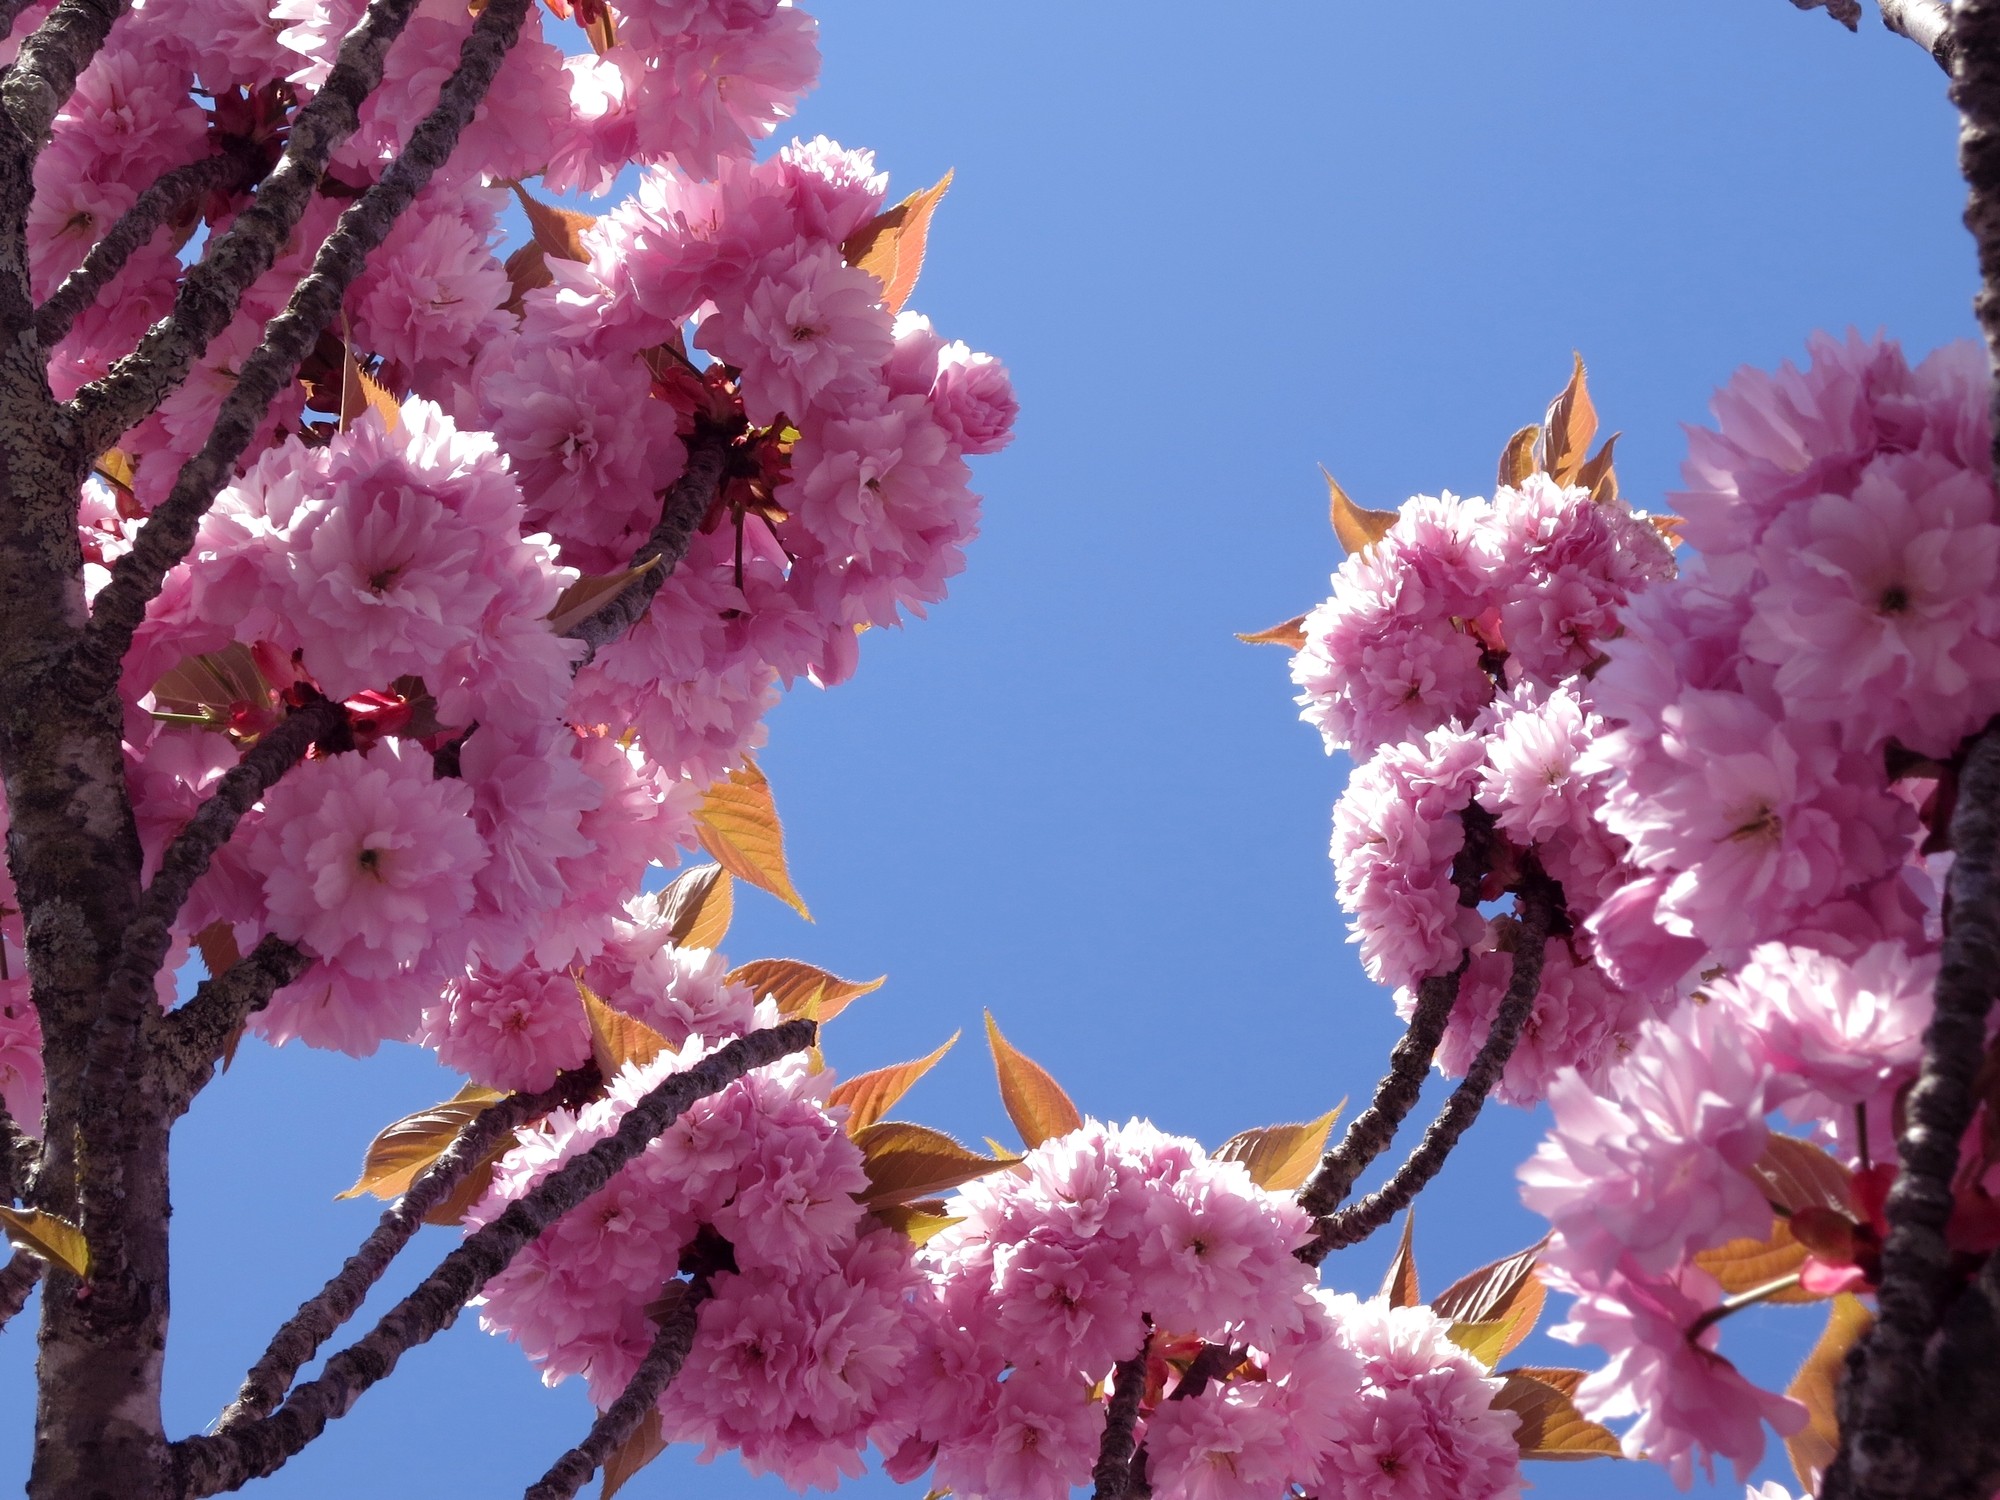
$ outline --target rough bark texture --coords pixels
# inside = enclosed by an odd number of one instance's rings
[[[1139,1354],[1116,1365],[1098,1459],[1093,1470],[1094,1500],[1122,1500],[1133,1488],[1133,1462],[1137,1447],[1136,1434],[1137,1418],[1147,1382],[1147,1351],[1151,1335]]]
[[[1471,1126],[1514,1051],[1539,991],[1546,945],[1561,899],[1544,881],[1536,881],[1524,890],[1509,987],[1478,1055],[1412,1153],[1384,1186],[1341,1211],[1317,1220],[1313,1240],[1297,1253],[1309,1264],[1318,1265],[1331,1251],[1361,1242],[1405,1208],[1436,1175],[1459,1140]]]
[[[188,1002],[160,1018],[155,1025],[157,1064],[164,1076],[169,1107],[174,1118],[185,1111],[242,1031],[249,1017],[263,1008],[278,990],[302,976],[313,960],[293,944],[269,935],[222,975],[203,982]]]
[[[702,1275],[689,1283],[662,1324],[641,1364],[624,1390],[597,1418],[583,1441],[560,1457],[542,1478],[525,1491],[524,1500],[571,1500],[604,1462],[630,1438],[680,1370],[692,1348],[702,1304],[708,1299],[711,1289],[709,1279]]]
[[[640,576],[593,614],[564,631],[567,638],[583,641],[588,649],[578,667],[590,661],[601,648],[625,633],[643,616],[669,573],[685,556],[695,534],[719,494],[731,454],[728,440],[712,435],[691,444],[685,471],[666,492],[661,520],[631,561],[634,568],[658,558],[661,563]]]
[[[377,1227],[322,1290],[303,1304],[272,1339],[265,1353],[249,1371],[237,1397],[221,1417],[216,1430],[226,1433],[267,1415],[283,1400],[298,1372],[351,1317],[396,1256],[423,1225],[427,1215],[445,1201],[490,1152],[524,1126],[561,1107],[578,1108],[602,1083],[594,1063],[585,1065],[539,1093],[511,1095],[495,1103],[466,1125],[443,1153],[383,1215]]]
[[[451,1325],[467,1303],[527,1245],[559,1217],[594,1194],[692,1104],[748,1072],[813,1045],[818,1027],[811,1021],[795,1020],[733,1040],[690,1070],[664,1079],[623,1116],[614,1134],[568,1162],[465,1241],[362,1339],[329,1359],[321,1376],[294,1388],[275,1414],[225,1433],[187,1438],[174,1445],[179,1495],[191,1500],[229,1490],[275,1471],[321,1433],[328,1422],[346,1413],[363,1392],[392,1372],[402,1355]]]
[[[17,1251],[0,1271],[0,1328],[4,1328],[11,1319],[22,1310],[36,1286],[40,1283],[45,1267],[40,1259],[24,1251]]]

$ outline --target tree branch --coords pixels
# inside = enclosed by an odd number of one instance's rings
[[[617,1399],[595,1420],[584,1440],[564,1454],[524,1495],[524,1500],[572,1500],[582,1486],[630,1437],[683,1366],[695,1338],[701,1306],[712,1293],[708,1276],[700,1275],[684,1285],[684,1291],[663,1322],[641,1364]]]
[[[1825,9],[1831,18],[1843,25],[1851,32],[1856,30],[1863,11],[1858,0],[1790,0],[1796,8],[1802,10]]]
[[[115,683],[124,652],[169,569],[185,559],[201,521],[246,449],[271,402],[292,379],[340,308],[343,297],[403,211],[448,158],[522,28],[530,0],[494,0],[482,10],[462,46],[457,67],[442,88],[437,106],[415,127],[407,144],[379,181],[344,212],[284,310],[268,324],[263,341],[245,361],[202,450],[183,465],[167,499],[152,513],[96,598],[79,665],[86,682]],[[413,0],[375,0],[375,4],[410,4]]]
[[[1885,28],[1911,40],[1928,52],[1948,74],[1952,72],[1954,51],[1951,24],[1951,10],[1948,0],[1877,0]]]
[[[17,1250],[0,1271],[0,1328],[4,1328],[24,1307],[44,1274],[46,1263],[33,1254]]]
[[[732,448],[730,439],[718,433],[707,433],[690,444],[685,471],[666,492],[661,520],[631,561],[636,569],[657,557],[661,562],[633,581],[596,612],[563,632],[565,638],[583,641],[589,650],[577,667],[587,664],[600,649],[628,631],[644,614],[669,573],[684,558],[698,528],[715,501],[726,476]]]
[[[1139,1410],[1147,1382],[1147,1369],[1151,1332],[1137,1355],[1117,1363],[1098,1458],[1093,1470],[1094,1500],[1120,1500],[1132,1489],[1132,1462],[1137,1449],[1136,1428]]]
[[[28,1200],[40,1155],[40,1143],[28,1136],[13,1119],[4,1106],[0,1106],[0,1204]]]
[[[172,1117],[178,1117],[209,1080],[217,1064],[251,1015],[263,1009],[277,991],[296,980],[310,967],[314,959],[292,943],[267,934],[252,951],[220,975],[203,982],[187,1002],[160,1018],[157,1028],[156,1062],[166,1075]]]
[[[1823,1493],[1829,1500],[1872,1500],[1945,1494],[1935,1486],[1953,1447],[1980,1436],[1937,1417],[1957,1414],[1952,1391],[1940,1388],[1929,1355],[1958,1289],[1946,1236],[1960,1145],[1978,1102],[1976,1080],[1985,1050],[1985,1028],[2000,979],[2000,725],[1993,725],[1974,742],[1961,776],[1950,831],[1955,858],[1947,880],[1947,925],[1932,1022],[1925,1032],[1923,1054],[1898,1146],[1901,1168],[1888,1198],[1876,1323],[1851,1355],[1839,1402],[1842,1450],[1829,1469]],[[1961,26],[1961,60],[1979,55]],[[2000,4],[1981,3],[1978,8],[2000,27]],[[2000,62],[2000,50],[1983,54],[1988,69]]]
[[[242,175],[246,165],[244,154],[219,154],[169,170],[157,179],[89,252],[81,265],[72,271],[35,313],[35,331],[44,349],[52,349],[68,334],[77,316],[95,302],[101,290],[121,271],[131,255],[150,241],[155,233],[188,203]]]
[[[0,109],[4,109],[28,147],[29,165],[46,142],[55,117],[72,94],[78,77],[101,49],[113,25],[129,8],[130,0],[62,0],[38,28],[23,41],[13,65],[0,74]]]
[[[1331,1216],[1318,1218],[1313,1240],[1298,1253],[1310,1265],[1319,1265],[1332,1250],[1359,1243],[1392,1219],[1434,1178],[1457,1143],[1474,1121],[1514,1051],[1539,991],[1546,944],[1560,907],[1559,889],[1544,877],[1531,877],[1521,892],[1522,915],[1517,930],[1510,982],[1487,1038],[1467,1072],[1411,1154],[1383,1187]]]
[[[78,421],[77,463],[86,464],[159,405],[235,316],[245,291],[268,270],[302,217],[335,150],[357,129],[360,106],[381,81],[386,53],[415,10],[418,0],[371,0],[360,22],[345,36],[325,83],[295,117],[278,163],[257,186],[254,197],[225,232],[215,237],[180,283],[171,312],[146,333],[134,351],[77,394],[69,406]]]
[[[800,1018],[734,1040],[689,1070],[664,1079],[623,1116],[614,1134],[563,1165],[493,1221],[471,1235],[361,1340],[331,1357],[319,1377],[295,1388],[275,1414],[228,1433],[186,1438],[173,1446],[183,1500],[199,1500],[274,1472],[321,1433],[329,1421],[347,1412],[362,1393],[391,1373],[402,1355],[450,1325],[465,1305],[528,1244],[565,1213],[593,1195],[697,1100],[718,1091],[747,1073],[814,1044],[817,1024]]]
[[[444,1151],[384,1214],[373,1232],[318,1294],[306,1301],[278,1331],[246,1377],[234,1402],[222,1414],[216,1430],[225,1434],[266,1416],[283,1400],[297,1374],[332,1334],[350,1319],[399,1252],[407,1245],[432,1211],[445,1201],[494,1149],[521,1128],[560,1107],[576,1108],[597,1092],[603,1082],[593,1062],[562,1076],[552,1088],[531,1094],[516,1093],[494,1103],[467,1124]]]

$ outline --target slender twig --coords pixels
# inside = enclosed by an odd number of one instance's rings
[[[268,935],[221,975],[203,982],[187,1002],[161,1018],[156,1028],[158,1064],[166,1074],[166,1087],[174,1116],[185,1111],[251,1016],[264,1008],[276,992],[301,977],[314,960],[291,942]]]
[[[159,868],[141,897],[140,908],[122,936],[120,953],[105,984],[108,990],[152,986],[171,949],[174,925],[193,889],[240,822],[312,745],[343,730],[346,722],[342,705],[320,697],[290,712],[218,780],[207,798],[168,844]]]
[[[683,1285],[683,1291],[662,1323],[645,1357],[619,1397],[597,1417],[583,1441],[563,1454],[538,1481],[525,1491],[524,1500],[572,1500],[584,1483],[630,1438],[682,1367],[692,1347],[701,1307],[711,1294],[710,1278],[701,1274]]]
[[[1137,1355],[1116,1364],[1098,1458],[1093,1470],[1094,1500],[1121,1500],[1132,1488],[1132,1461],[1137,1448],[1136,1429],[1140,1405],[1146,1387],[1147,1367],[1151,1333]]]
[[[235,1401],[223,1413],[215,1430],[225,1433],[269,1414],[282,1401],[297,1374],[332,1334],[350,1319],[394,1259],[438,1206],[498,1147],[526,1125],[561,1107],[575,1108],[596,1092],[602,1081],[593,1062],[560,1077],[554,1086],[533,1094],[513,1094],[490,1105],[462,1128],[447,1148],[415,1180],[336,1275],[280,1328],[246,1376]]]
[[[180,1500],[199,1500],[276,1471],[395,1368],[401,1356],[451,1324],[465,1305],[527,1245],[560,1217],[592,1196],[694,1103],[752,1071],[814,1044],[817,1024],[799,1018],[734,1040],[687,1071],[666,1077],[625,1113],[614,1133],[560,1167],[490,1223],[473,1233],[363,1338],[329,1358],[320,1376],[294,1388],[276,1413],[226,1433],[188,1438],[173,1445]]]
[[[0,1328],[4,1328],[23,1308],[44,1274],[45,1262],[39,1257],[25,1251],[17,1251],[0,1271]]]
[[[449,157],[521,30],[530,0],[494,0],[481,11],[462,46],[457,66],[440,91],[438,104],[424,117],[386,173],[343,213],[283,311],[267,325],[263,341],[245,360],[202,449],[182,466],[167,498],[153,512],[95,600],[78,669],[86,682],[115,683],[125,650],[168,571],[188,555],[201,521],[248,446],[273,399],[292,379],[340,308],[344,296],[399,217]]]
[[[715,433],[691,442],[686,468],[666,493],[660,522],[632,559],[631,567],[639,567],[656,558],[662,561],[633,581],[597,611],[564,631],[566,637],[584,642],[588,649],[579,667],[636,623],[645,613],[668,573],[684,558],[696,532],[717,497],[729,463],[731,447],[727,438]]]
[[[1945,1229],[1954,1207],[1953,1184],[1961,1142],[1978,1103],[1976,1079],[1984,1055],[1987,1020],[2000,982],[2000,724],[1975,740],[1960,777],[1950,831],[1954,860],[1947,879],[1946,930],[1933,1012],[1898,1146],[1901,1167],[1886,1203],[1888,1230],[1882,1253],[1877,1320],[1852,1355],[1839,1406],[1843,1449],[1828,1472],[1823,1494],[1830,1499],[1948,1495],[1940,1476],[1957,1447],[1984,1438],[1956,1421],[1950,1392],[1940,1390],[1926,1355],[1959,1288]],[[1978,5],[1987,26],[1982,43],[2000,49],[2000,2]],[[1980,54],[1961,29],[1961,66]],[[2000,84],[2000,50],[1988,51],[1984,61]]]
[[[1522,916],[1517,926],[1510,983],[1486,1040],[1468,1070],[1414,1150],[1384,1186],[1329,1217],[1318,1219],[1312,1241],[1297,1253],[1309,1264],[1318,1265],[1332,1250],[1356,1244],[1390,1221],[1434,1178],[1457,1143],[1476,1118],[1513,1053],[1539,991],[1546,943],[1560,907],[1560,898],[1545,877],[1529,880],[1520,896]]]
[[[52,348],[67,335],[77,316],[95,302],[100,292],[123,268],[132,255],[151,240],[155,233],[196,199],[244,174],[247,153],[213,155],[166,171],[134,203],[35,312],[35,331],[44,348]]]
[[[371,0],[360,22],[344,37],[327,78],[293,120],[280,159],[258,184],[251,200],[226,231],[214,237],[178,287],[172,309],[105,376],[85,387],[70,405],[79,425],[78,460],[85,464],[153,410],[180,383],[211,342],[235,318],[245,292],[270,266],[302,218],[335,150],[357,129],[360,107],[380,83],[387,51],[415,11],[417,0]]]

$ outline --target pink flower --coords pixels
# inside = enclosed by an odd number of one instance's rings
[[[1731,1460],[1740,1483],[1764,1454],[1764,1422],[1783,1434],[1795,1432],[1805,1424],[1806,1410],[1796,1402],[1755,1387],[1713,1349],[1719,1332],[1712,1326],[1696,1338],[1688,1337],[1700,1316],[1720,1302],[1720,1289],[1708,1275],[1689,1265],[1666,1277],[1620,1279],[1604,1291],[1586,1291],[1571,1308],[1571,1321],[1552,1330],[1553,1336],[1574,1343],[1595,1343],[1610,1352],[1610,1362],[1584,1379],[1575,1395],[1578,1409],[1593,1419],[1639,1418],[1622,1437],[1627,1455],[1661,1463],[1683,1489],[1690,1483],[1697,1455],[1711,1480],[1714,1455]]]
[[[988,355],[975,353],[956,341],[939,351],[937,374],[930,392],[935,419],[962,453],[985,454],[997,452],[1011,440],[1013,425],[1019,410],[1005,366]]]
[[[1519,1172],[1524,1203],[1550,1220],[1556,1233],[1542,1260],[1577,1277],[1603,1278],[1620,1265],[1656,1275],[1680,1263],[1689,1252],[1741,1236],[1761,1236],[1769,1227],[1769,1210],[1762,1192],[1746,1173],[1764,1151],[1769,1070],[1735,1039],[1732,1019],[1713,1003],[1684,1005],[1670,1020],[1654,1025],[1597,1090],[1572,1071],[1559,1075],[1547,1088],[1555,1128]]]
[[[1285,1419],[1257,1386],[1231,1384],[1221,1396],[1162,1402],[1146,1424],[1147,1476],[1155,1495],[1167,1500],[1263,1500],[1286,1491],[1296,1475]]]
[[[477,965],[453,981],[440,999],[426,1011],[415,1041],[435,1049],[440,1063],[490,1088],[535,1091],[551,1087],[560,1071],[581,1065],[589,1056],[589,1036],[576,986],[570,976],[523,967],[503,972]]]
[[[462,782],[435,778],[428,754],[390,739],[365,756],[353,753],[309,760],[291,771],[265,798],[265,814],[249,851],[249,863],[262,877],[272,932],[304,945],[324,963],[360,980],[383,979],[463,942],[463,924],[473,905],[476,876],[489,858],[472,819],[473,791]]]
[[[769,267],[749,289],[740,312],[725,308],[702,322],[697,344],[741,371],[745,404],[753,422],[769,423],[782,414],[799,423],[818,405],[854,399],[867,391],[891,352],[890,316],[881,306],[882,287],[871,275],[848,266],[831,247],[817,247]]]

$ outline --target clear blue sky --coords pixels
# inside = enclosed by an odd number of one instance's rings
[[[1536,416],[1581,349],[1630,494],[1644,505],[1673,487],[1687,423],[1735,366],[1794,357],[1812,328],[1886,328],[1918,351],[1971,332],[1972,273],[1941,76],[1917,50],[1869,25],[1858,39],[1779,0],[1540,0],[1258,5],[824,0],[825,78],[797,125],[875,148],[903,192],[957,169],[913,306],[1012,365],[1025,409],[1015,448],[981,468],[988,522],[951,599],[908,633],[871,633],[857,679],[830,695],[803,689],[775,713],[766,756],[816,927],[753,893],[742,898],[732,957],[790,954],[891,982],[833,1025],[828,1057],[848,1072],[923,1053],[960,1027],[968,1036],[900,1111],[971,1138],[1007,1133],[977,1030],[985,1006],[1095,1114],[1144,1115],[1213,1144],[1244,1126],[1310,1116],[1369,1088],[1396,1030],[1386,997],[1362,980],[1331,897],[1327,816],[1345,771],[1295,719],[1281,653],[1233,641],[1315,602],[1338,558],[1315,465],[1324,461],[1362,504],[1389,505],[1418,490],[1484,493],[1505,435]],[[177,1435],[212,1421],[272,1328],[366,1232],[370,1208],[332,1202],[378,1125],[455,1087],[422,1053],[393,1050],[368,1063],[252,1046],[197,1106],[177,1141],[175,1314],[167,1409]],[[517,1353],[465,1319],[257,1494],[414,1500],[517,1494],[588,1422],[579,1388],[542,1391]],[[1541,1132],[1533,1118],[1495,1109],[1420,1207],[1419,1251],[1431,1288],[1535,1237],[1511,1176]],[[33,1334],[25,1322],[0,1337],[0,1485],[25,1474]],[[1665,1476],[1639,1465],[1537,1465],[1529,1477],[1548,1500],[1671,1495]],[[1777,1310],[1733,1323],[1724,1346],[1778,1384],[1813,1333],[1810,1311]],[[670,1452],[627,1495],[773,1496],[728,1458],[705,1470]],[[1389,1248],[1368,1244],[1328,1265],[1332,1285],[1372,1290]],[[450,1246],[435,1229],[415,1245],[394,1292]],[[1542,1344],[1522,1356],[1563,1363],[1570,1350]]]

